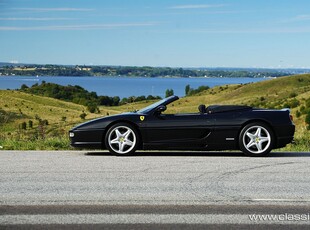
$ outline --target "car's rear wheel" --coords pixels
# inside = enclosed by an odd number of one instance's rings
[[[123,155],[128,155],[132,154],[136,151],[138,144],[138,137],[136,129],[131,125],[126,123],[119,123],[110,127],[105,137],[105,144],[107,148],[111,153],[122,156]]]
[[[239,145],[241,150],[245,155],[250,156],[264,156],[268,154],[269,154],[272,149],[274,141],[274,136],[272,131],[267,125],[263,123],[258,122],[256,123],[252,123],[245,126],[242,130],[239,137]]]

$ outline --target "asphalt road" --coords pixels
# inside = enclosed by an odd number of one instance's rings
[[[115,157],[106,152],[74,151],[0,151],[0,229],[60,229],[78,228],[83,229],[95,228],[126,229],[130,228],[193,229],[217,228],[238,229],[246,228],[261,229],[267,227],[273,229],[282,229],[284,225],[302,229],[309,229],[310,221],[310,153],[272,153],[271,157],[257,158],[244,157],[241,153],[215,152],[139,152],[133,157]]]

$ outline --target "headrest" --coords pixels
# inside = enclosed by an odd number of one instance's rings
[[[206,112],[206,106],[203,104],[202,104],[198,106],[198,109],[201,114],[205,114]]]

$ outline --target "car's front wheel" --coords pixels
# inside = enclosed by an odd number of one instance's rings
[[[138,137],[136,129],[130,125],[126,123],[119,123],[110,127],[105,137],[105,145],[110,152],[117,155],[129,155],[135,152],[137,148],[138,144]]]
[[[274,140],[273,132],[272,131],[266,124],[258,122],[259,123],[252,123],[245,126],[242,130],[239,137],[239,145],[241,150],[245,155],[250,156],[264,156],[268,154],[272,149]]]

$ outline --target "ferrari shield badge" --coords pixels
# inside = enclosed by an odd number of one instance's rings
[[[140,116],[140,120],[143,121],[144,121],[145,116],[144,118],[144,116]]]

